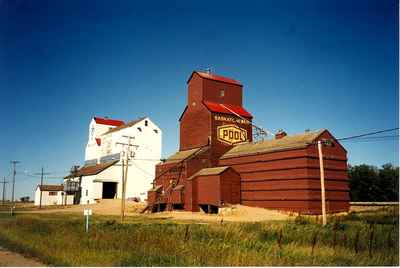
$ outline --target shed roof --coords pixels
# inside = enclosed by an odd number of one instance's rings
[[[98,117],[95,117],[93,118],[97,124],[109,125],[114,126],[119,126],[124,124],[124,122],[120,120],[111,119]]]
[[[222,166],[222,167],[204,168],[200,170],[189,178],[187,179],[190,180],[196,177],[201,176],[218,175],[222,173],[231,167],[228,166]]]
[[[208,101],[203,101],[204,104],[210,111],[215,112],[227,114],[231,114],[235,115],[237,114],[244,117],[251,118],[252,118],[252,115],[245,109],[241,106],[229,104],[225,104],[212,102]]]
[[[78,177],[82,176],[86,176],[95,175],[112,166],[120,160],[115,160],[115,161],[104,163],[99,163],[101,164],[83,166],[83,167],[77,170],[76,174],[72,174],[72,173],[66,177],[65,178],[65,179],[70,178]]]
[[[181,185],[177,185],[176,188],[175,186],[173,190],[176,191],[180,191],[184,189],[184,185],[180,184]]]
[[[231,78],[221,76],[214,74],[213,74],[206,72],[197,71],[193,71],[188,80],[187,83],[189,82],[195,73],[199,75],[201,77],[205,79],[213,80],[215,81],[232,84],[240,86],[242,86],[242,84],[238,81]]]
[[[222,159],[240,156],[244,155],[248,155],[261,153],[265,153],[295,149],[305,148],[309,145],[323,133],[327,129],[322,129],[317,131],[304,133],[290,136],[286,136],[282,138],[278,139],[268,140],[258,142],[246,143],[237,145],[223,155],[221,158]]]
[[[181,161],[193,155],[201,149],[201,146],[200,148],[196,148],[188,150],[183,151],[179,151],[172,155],[166,159],[165,163],[172,163]]]
[[[122,129],[123,129],[133,126],[146,118],[147,117],[143,117],[135,120],[130,121],[127,123],[116,127],[109,130],[102,134],[103,135],[104,135],[118,131]]]
[[[64,190],[64,186],[62,185],[38,185],[37,187],[43,191],[62,191]]]
[[[158,192],[162,187],[162,185],[156,185],[156,186],[149,190],[150,191]]]

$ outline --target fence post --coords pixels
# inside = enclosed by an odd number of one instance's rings
[[[358,252],[358,245],[359,241],[360,229],[358,229],[356,233],[354,244],[355,253],[357,254]]]
[[[278,254],[279,258],[280,258],[282,254],[282,238],[283,236],[282,227],[279,232],[278,239],[277,241],[279,250],[279,256]]]
[[[336,223],[333,228],[333,248],[335,251],[337,240],[337,228]]]
[[[282,233],[282,229],[280,229],[279,233],[278,242],[277,240],[280,251],[282,248],[282,238],[283,234]]]
[[[392,233],[395,233],[393,232],[388,232],[387,241],[388,248],[389,250],[393,248],[392,235]],[[394,229],[393,231],[395,231]]]
[[[189,233],[189,225],[187,225],[185,231],[184,241],[185,243],[188,239]]]
[[[314,234],[312,240],[312,248],[311,255],[315,254],[314,253],[314,249],[317,242],[317,238],[318,238],[319,231],[317,230]]]
[[[370,226],[370,230],[369,245],[369,257],[372,257],[373,240],[374,238],[374,231],[375,227],[373,223],[371,223]]]
[[[342,241],[343,239],[343,246],[346,247],[347,241],[347,236],[345,231],[344,230]]]

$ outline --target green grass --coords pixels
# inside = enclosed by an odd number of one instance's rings
[[[36,257],[46,264],[57,266],[242,266],[301,265],[305,266],[316,265],[344,266],[359,265],[399,265],[398,246],[398,215],[392,210],[383,209],[379,211],[354,214],[328,219],[329,224],[323,228],[310,217],[298,217],[295,221],[248,223],[198,224],[191,222],[175,222],[170,219],[152,219],[143,216],[131,217],[123,224],[118,223],[118,217],[107,216],[94,216],[89,233],[84,232],[83,216],[78,215],[22,214],[12,217],[6,214],[0,214],[0,245],[28,256]],[[372,229],[374,233],[371,241]]]

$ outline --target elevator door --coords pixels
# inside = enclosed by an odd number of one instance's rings
[[[117,183],[115,182],[103,182],[102,199],[114,199],[116,195],[117,189]]]

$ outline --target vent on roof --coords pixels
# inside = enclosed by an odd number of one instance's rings
[[[287,133],[281,129],[275,134],[275,139],[280,139],[285,137],[286,135],[287,137]]]
[[[148,122],[149,121],[145,120],[145,126],[148,126]]]

